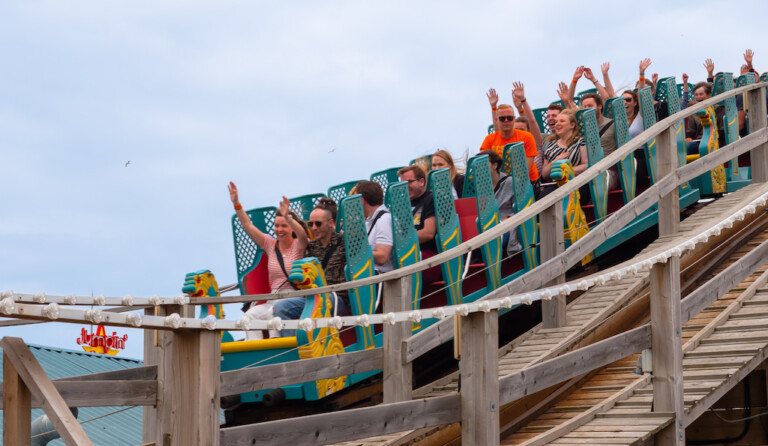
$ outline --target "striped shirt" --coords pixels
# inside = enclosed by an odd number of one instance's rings
[[[572,166],[576,166],[581,164],[581,148],[586,146],[584,138],[580,138],[572,144],[567,149],[559,146],[556,139],[549,141],[544,144],[544,157],[551,163],[564,152],[568,150],[568,158]]]
[[[275,249],[276,239],[269,235],[264,234],[264,244],[263,248],[268,257],[268,270],[270,286],[272,292],[282,289],[292,289],[290,284],[277,259]],[[302,243],[296,239],[292,239],[292,244],[290,249],[286,251],[281,249],[286,272],[290,274],[290,271],[293,261],[303,258],[306,247],[306,243]]]

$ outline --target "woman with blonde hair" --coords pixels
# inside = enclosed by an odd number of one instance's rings
[[[461,198],[463,191],[464,179],[464,175],[459,173],[451,155],[447,150],[439,150],[433,154],[431,160],[431,170],[434,170],[444,168],[448,168],[449,170],[452,187],[452,191],[454,199]]]
[[[587,154],[585,141],[578,128],[574,110],[566,109],[561,112],[558,116],[554,128],[554,133],[549,136],[545,141],[543,149],[544,155],[544,165],[542,174],[546,180],[551,181],[550,175],[552,163],[557,160],[568,159],[573,167],[574,174],[577,175],[587,169]]]

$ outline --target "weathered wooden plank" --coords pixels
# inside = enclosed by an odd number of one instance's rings
[[[440,397],[388,404],[374,407],[349,410],[264,423],[221,429],[221,443],[230,446],[251,446],[256,438],[259,445],[285,445],[290,444],[319,445],[370,437],[419,428],[457,422],[461,420],[460,399],[459,394]]]
[[[3,377],[4,381],[3,390],[3,407],[8,409],[3,411],[3,444],[8,445],[16,445],[29,444],[31,436],[31,394],[29,389],[17,372],[11,359],[4,352],[3,363]]]
[[[499,440],[499,391],[497,346],[498,342],[498,312],[477,312],[461,318],[461,328],[462,349],[460,361],[460,371],[462,380],[461,399],[461,411],[462,443],[483,445],[490,444],[497,444]]]
[[[61,438],[69,446],[82,446],[93,445],[80,424],[70,411],[66,403],[56,390],[53,384],[22,339],[10,337],[4,337],[0,342],[4,355],[4,359],[10,360],[19,376],[35,398],[44,401],[42,407],[44,411],[54,425]]]
[[[752,90],[746,93],[746,97],[749,107],[747,111],[750,135],[765,129],[766,125],[766,105],[764,100],[765,96],[765,87],[756,90]],[[763,143],[754,148],[750,153],[752,177],[754,182],[764,182],[768,181],[768,144]]]
[[[221,373],[221,395],[226,396],[279,387],[287,385],[382,369],[384,355],[382,347],[361,351],[269,365],[224,372]]]
[[[557,202],[545,210],[540,214],[540,238],[541,242],[540,255],[542,263],[557,257],[564,251],[563,208],[561,203]],[[542,326],[545,328],[557,328],[566,325],[566,296],[555,296],[550,300],[542,302]],[[554,277],[546,285],[555,285],[565,282],[565,272],[563,269],[562,273]]]
[[[412,362],[404,361],[403,342],[411,336],[412,330],[412,324],[406,321],[390,325],[385,324],[383,328],[383,402],[390,403],[410,400],[412,396]],[[384,289],[383,308],[384,313],[406,311],[412,307],[411,296],[411,276],[406,276],[399,279],[383,282]]]
[[[69,407],[95,407],[118,406],[151,406],[156,404],[156,398],[157,384],[155,380],[134,380],[128,381],[118,380],[71,381],[61,380],[53,381],[53,385]],[[31,403],[31,408],[43,408],[44,401],[34,396]],[[5,382],[0,390],[4,395],[5,387]],[[5,408],[4,404],[0,409]]]
[[[550,360],[546,361],[504,378],[500,380],[500,399],[502,404],[506,404],[517,399],[610,363],[649,347],[650,343],[650,325],[640,327]]]

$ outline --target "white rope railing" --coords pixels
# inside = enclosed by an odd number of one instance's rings
[[[220,320],[211,315],[203,319],[182,317],[176,313],[166,316],[152,316],[133,313],[109,313],[96,309],[83,310],[69,307],[88,299],[105,303],[117,298],[82,298],[70,296],[63,302],[51,301],[42,293],[29,296],[6,291],[0,294],[0,314],[7,317],[19,317],[112,325],[121,325],[148,328],[227,330],[264,330],[298,329],[308,331],[318,328],[336,328],[382,324],[392,325],[403,322],[417,323],[424,319],[444,319],[455,315],[466,316],[471,313],[495,311],[519,305],[530,305],[533,301],[550,300],[556,296],[568,295],[575,291],[585,291],[591,288],[650,270],[653,265],[666,262],[671,257],[677,257],[714,237],[764,206],[768,200],[768,191],[753,200],[735,213],[727,217],[698,235],[690,237],[659,253],[649,254],[629,265],[616,267],[605,272],[575,281],[524,293],[470,303],[436,308],[354,316],[293,320],[282,320],[278,317],[267,320],[252,320],[244,317],[238,320]],[[149,298],[131,298],[133,305],[158,305],[162,302],[178,305],[188,303],[188,297],[162,298],[156,297]],[[119,298],[121,306],[126,304],[127,297]]]

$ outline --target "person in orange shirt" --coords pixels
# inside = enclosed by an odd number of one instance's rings
[[[534,161],[538,152],[534,138],[532,134],[528,132],[514,128],[515,115],[512,106],[505,104],[500,104],[496,110],[496,118],[498,122],[498,130],[494,133],[490,134],[486,137],[481,145],[480,150],[493,150],[501,157],[503,157],[503,149],[507,144],[519,142],[523,142],[529,171],[529,177],[534,189],[534,195],[538,197],[540,186],[539,173]]]

